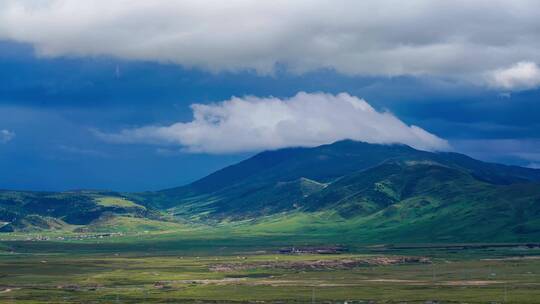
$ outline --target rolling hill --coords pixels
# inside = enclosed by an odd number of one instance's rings
[[[52,192],[8,191],[0,191],[0,222],[4,223],[0,227],[1,232],[53,230],[71,229],[100,222],[113,216],[127,216],[137,218],[160,219],[160,212],[138,204],[127,199],[119,193],[100,191],[71,191],[58,193]]]
[[[156,192],[128,193],[81,191],[58,193],[45,193],[0,191],[0,220],[7,223],[2,230],[60,229],[70,225],[87,226],[99,231],[108,229],[127,230],[142,227],[159,227],[159,222],[163,222],[167,229],[174,229],[173,220],[229,225],[247,233],[296,233],[370,241],[483,241],[538,240],[540,232],[540,170],[482,162],[458,153],[435,153],[417,150],[404,145],[377,145],[347,140],[312,148],[292,148],[263,152],[235,165],[227,167],[188,185]]]

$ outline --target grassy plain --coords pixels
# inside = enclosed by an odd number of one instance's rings
[[[114,234],[82,234],[57,232],[45,234],[3,234],[0,239],[0,303],[256,303],[352,303],[428,303],[433,300],[442,303],[538,303],[540,298],[540,249],[523,246],[509,247],[477,246],[461,247],[430,244],[414,244],[410,246],[375,246],[351,240],[339,244],[350,250],[342,254],[279,254],[278,249],[294,246],[336,245],[335,241],[320,234],[268,234],[261,230],[247,231],[247,227],[206,227],[178,226],[172,231]],[[372,262],[386,257],[427,257],[429,262],[384,263]],[[351,266],[342,261],[368,261]]]

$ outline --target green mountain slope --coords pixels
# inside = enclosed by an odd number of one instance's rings
[[[404,145],[377,145],[347,140],[312,148],[295,148],[264,152],[244,161],[216,172],[189,185],[153,193],[144,193],[134,197],[147,205],[165,209],[170,208],[179,215],[185,216],[190,214],[221,218],[227,217],[236,218],[246,218],[297,209],[300,203],[307,195],[300,190],[301,186],[297,181],[302,180],[321,185],[320,191],[328,185],[328,189],[340,188],[345,193],[353,191],[344,187],[349,175],[370,180],[374,178],[373,174],[382,174],[369,169],[390,161],[403,162],[434,163],[455,169],[477,180],[494,185],[506,185],[518,183],[540,181],[540,170],[486,163],[455,153],[434,153],[416,150]],[[330,196],[336,194],[328,190],[321,193],[310,192],[307,196],[313,196],[311,205],[318,205],[313,201],[322,200],[321,195],[326,195],[325,200],[337,202],[338,198]],[[379,196],[380,200],[392,199],[384,203],[382,201],[375,204],[387,204],[398,198]],[[381,193],[372,191],[372,195]],[[368,210],[374,206],[365,206]]]
[[[7,191],[0,191],[0,232],[70,229],[74,231],[156,231],[185,229],[184,223],[211,224],[215,229],[247,235],[268,234],[303,235],[337,242],[341,240],[375,242],[533,241],[540,239],[540,170],[486,163],[455,153],[434,153],[416,150],[405,145],[376,145],[352,141],[342,141],[313,148],[295,148],[264,152],[237,164],[218,171],[189,185],[155,192],[121,193],[98,191],[78,191],[58,193]]]
[[[364,183],[361,191],[352,196],[347,197],[343,203],[328,202],[324,209],[333,208],[345,216],[354,216],[357,209],[367,202],[379,208],[360,220],[361,226],[378,232],[380,238],[392,240],[398,239],[440,241],[462,239],[484,241],[491,238],[498,239],[510,239],[515,238],[533,239],[540,234],[538,219],[540,214],[540,188],[538,183],[521,183],[509,185],[496,185],[481,181],[466,172],[436,164],[405,164],[378,181],[371,184],[371,188]],[[320,204],[325,200],[314,200]]]
[[[473,241],[477,242],[502,241],[533,241],[540,238],[540,185],[536,183],[519,183],[508,185],[495,185],[477,179],[467,172],[437,164],[409,162],[400,163],[389,162],[363,172],[356,173],[346,176],[302,201],[298,210],[283,214],[275,214],[250,222],[248,231],[267,233],[287,233],[303,235],[315,235],[322,239],[331,239],[337,237],[341,240],[374,242],[454,242]]]
[[[159,212],[145,207],[127,199],[118,193],[110,192],[89,191],[49,192],[11,191],[0,191],[0,220],[4,224],[0,230],[7,231],[29,231],[70,228],[70,225],[88,225],[105,215],[112,214],[123,215],[141,218],[159,218]]]

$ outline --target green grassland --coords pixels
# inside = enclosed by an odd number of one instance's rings
[[[345,246],[350,250],[342,254],[278,254],[276,250],[283,247],[317,245],[328,242],[299,236],[295,238],[262,235],[248,236],[242,232],[218,231],[208,227],[184,227],[183,231],[145,233],[83,240],[73,239],[57,240],[58,234],[51,234],[48,241],[35,241],[20,240],[26,234],[14,235],[0,243],[0,303],[255,303],[339,303],[355,300],[359,303],[423,303],[432,299],[445,303],[536,303],[540,295],[540,249],[523,247],[475,247],[467,249],[431,245],[408,248],[385,247],[351,243]],[[428,258],[430,262],[381,265],[357,265],[353,267],[302,267],[303,263],[391,257],[420,256]],[[226,265],[230,269],[218,270],[220,265]]]
[[[353,300],[357,303],[424,303],[435,300],[445,303],[537,303],[540,293],[540,249],[524,246],[502,247],[498,244],[448,245],[443,244],[375,245],[352,239],[337,239],[334,232],[325,235],[324,230],[303,232],[293,227],[304,227],[307,221],[316,226],[328,221],[327,215],[319,214],[319,220],[303,215],[291,215],[289,224],[280,232],[276,223],[269,219],[256,224],[236,222],[214,226],[184,223],[151,231],[127,230],[118,234],[83,233],[55,231],[31,233],[11,233],[0,235],[0,303],[255,303],[342,303]],[[429,258],[429,262],[380,265],[357,265],[353,267],[298,267],[295,263],[334,261],[404,256]],[[341,254],[278,254],[279,249],[300,246],[323,246],[340,245],[349,250]],[[215,270],[219,265],[227,265],[231,269]]]

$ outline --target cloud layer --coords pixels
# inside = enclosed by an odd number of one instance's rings
[[[0,4],[0,39],[9,39],[33,44],[40,56],[84,56],[109,55],[129,59],[169,62],[216,71],[256,70],[260,73],[272,73],[277,65],[282,65],[291,71],[300,73],[321,68],[330,68],[346,74],[379,75],[436,75],[466,79],[478,79],[487,72],[506,67],[521,61],[540,62],[540,11],[536,0],[446,1],[414,0],[408,1],[301,0],[252,1],[240,0],[218,1],[180,0],[104,0],[90,1],[68,0],[3,0]]]
[[[6,129],[2,129],[1,131],[0,129],[0,144],[7,143],[13,139],[15,138],[15,133]]]
[[[126,129],[114,134],[96,133],[104,140],[120,143],[142,143],[178,145],[191,152],[226,153],[272,149],[295,146],[314,146],[344,139],[351,139],[380,144],[400,143],[424,150],[442,150],[450,148],[446,141],[414,125],[409,126],[390,113],[377,111],[364,100],[345,93],[334,95],[319,93],[312,94],[301,92],[289,99],[249,97],[231,99],[220,103],[206,105],[200,104],[192,104],[193,118],[191,122],[181,122],[166,126],[148,126],[132,129]]]
[[[520,62],[510,67],[496,70],[490,73],[488,77],[489,84],[494,87],[509,90],[522,90],[534,88],[540,86],[540,68],[533,62]]]

